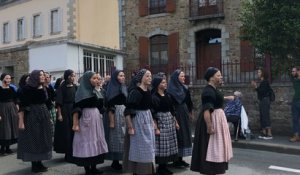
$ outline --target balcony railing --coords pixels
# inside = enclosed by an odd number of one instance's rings
[[[213,18],[224,18],[224,4],[223,0],[189,0],[190,14],[190,20],[197,20]]]

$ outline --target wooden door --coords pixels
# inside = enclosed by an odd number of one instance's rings
[[[221,69],[221,43],[210,44],[206,43],[199,43],[198,47],[197,48],[197,78],[199,79],[203,79],[204,77],[205,72],[208,67],[215,67]]]

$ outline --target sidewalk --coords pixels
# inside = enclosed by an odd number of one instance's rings
[[[297,155],[300,155],[300,142],[289,142],[289,137],[287,136],[273,136],[273,139],[271,140],[258,139],[257,136],[253,139],[249,140],[243,140],[233,141],[232,143],[233,147],[237,148],[250,149],[260,150],[281,153]]]

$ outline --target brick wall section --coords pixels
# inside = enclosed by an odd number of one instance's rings
[[[196,63],[196,50],[195,35],[198,31],[210,28],[215,29],[220,29],[222,41],[221,52],[222,60],[226,61],[231,60],[240,60],[240,28],[241,24],[238,19],[241,2],[238,0],[224,0],[224,18],[194,21],[189,21],[189,0],[175,0],[175,12],[152,15],[147,15],[140,18],[139,7],[139,0],[131,0],[129,1],[124,1],[122,8],[122,14],[124,17],[124,43],[124,51],[128,54],[124,60],[124,68],[128,70],[136,69],[140,67],[139,62],[139,37],[150,37],[157,34],[169,35],[175,32],[179,32],[179,52],[178,56],[179,60],[179,64],[183,65]],[[291,134],[291,117],[290,104],[292,97],[291,85],[281,86],[274,85],[274,89],[276,93],[276,101],[272,103],[271,110],[272,122],[272,126],[275,134],[287,135]],[[247,85],[242,85],[237,87],[229,86],[224,87],[223,89],[226,95],[232,94],[234,90],[241,90],[244,94],[244,104],[249,116],[251,129],[258,131],[259,129],[259,118],[258,103],[256,93]],[[201,91],[204,88],[195,86],[191,88],[194,103],[197,109],[199,108]],[[198,111],[196,109],[196,115],[198,115]],[[224,77],[225,80],[229,77]]]
[[[180,43],[179,44],[179,56],[181,62],[185,62],[188,58],[187,51],[188,44],[187,37],[188,29],[191,24],[188,20],[189,10],[188,5],[188,1],[184,0],[176,0],[176,8],[175,13],[166,13],[162,14],[150,15],[142,17],[139,16],[139,0],[132,0],[130,1],[126,1],[123,7],[123,13],[125,13],[125,32],[126,40],[125,38],[126,46],[124,49],[128,55],[125,59],[124,67],[130,69],[134,69],[140,66],[138,60],[139,60],[138,41],[140,36],[146,37],[150,37],[155,34],[164,34],[168,35],[175,32],[179,32]]]
[[[272,102],[270,111],[271,115],[271,124],[274,135],[279,135],[290,136],[292,133],[291,110],[291,102],[294,92],[291,83],[287,83],[287,85],[281,86],[283,85],[273,84],[271,85],[275,93],[276,97],[275,102]],[[260,129],[258,103],[257,95],[255,91],[248,85],[242,86],[226,86],[221,88],[225,96],[226,95],[232,95],[235,90],[240,90],[243,94],[243,98],[242,102],[248,115],[249,121],[249,125],[252,131],[258,133]],[[199,107],[201,103],[201,94],[203,87],[192,87],[190,88],[195,108],[195,116],[198,117],[199,111]]]
[[[14,68],[14,72],[13,74],[15,78],[14,78],[13,82],[14,84],[18,84],[19,80],[23,74],[28,73],[29,69],[29,55],[27,47],[22,47],[24,48],[13,49],[9,49],[4,51],[0,51],[0,63],[1,67],[9,66],[13,66]]]

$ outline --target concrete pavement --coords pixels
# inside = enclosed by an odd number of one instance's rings
[[[273,136],[273,139],[269,140],[259,139],[257,137],[253,139],[249,140],[243,140],[233,141],[233,147],[237,148],[250,149],[258,150],[275,152],[280,153],[290,154],[295,155],[300,155],[300,142],[289,142],[289,137],[285,136]]]
[[[266,140],[258,139],[233,141],[233,145],[235,152],[241,148],[245,148],[242,152],[256,151],[259,150],[267,151],[270,153],[263,153],[266,154],[274,154],[271,152],[275,152],[289,154],[293,154],[290,156],[298,156],[294,159],[298,159],[300,152],[300,142],[292,143],[288,141],[288,137],[278,136],[274,136],[274,139],[270,140]],[[16,159],[16,153],[0,157],[0,175],[24,175],[31,174],[30,170],[31,164],[26,162],[21,161]],[[45,161],[45,164],[50,167],[49,171],[41,174],[46,175],[72,175],[76,174],[79,175],[84,174],[83,168],[77,166],[72,164],[65,163],[63,159],[63,155],[53,153],[53,159],[49,161]],[[236,155],[234,152],[234,158],[231,162],[229,171],[225,174],[235,174],[241,170],[249,172],[245,174],[251,174],[254,170],[249,168],[248,166],[241,166],[237,160],[240,155]],[[127,173],[122,173],[114,171],[110,168],[111,161],[105,161],[105,164],[98,165],[98,169],[99,169],[105,172],[104,174],[108,174],[113,175],[122,174],[127,175]],[[171,167],[169,168],[176,174],[193,175],[200,174],[191,171],[188,169],[178,169]],[[13,145],[12,149],[16,152],[17,145]],[[184,159],[188,162],[190,162],[191,156]],[[245,150],[246,149],[249,149],[249,151]],[[245,157],[250,154],[248,153]]]

